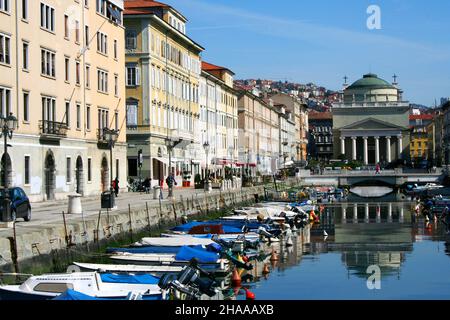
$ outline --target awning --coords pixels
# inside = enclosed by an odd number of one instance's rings
[[[252,167],[256,167],[257,164],[255,163],[248,163],[236,162],[236,166],[241,167],[245,167],[247,166]]]
[[[168,162],[168,159],[167,158],[157,157],[155,157],[151,158],[159,161],[165,164],[169,163]]]
[[[201,164],[201,161],[199,160],[191,160],[191,163],[194,164]]]

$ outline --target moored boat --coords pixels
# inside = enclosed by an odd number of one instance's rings
[[[46,300],[51,299],[63,293],[68,289],[71,289],[86,295],[98,298],[117,299],[122,299],[127,296],[130,292],[141,293],[143,300],[160,300],[162,297],[160,289],[158,286],[159,278],[153,276],[148,274],[139,275],[89,272],[73,272],[75,273],[57,274],[45,274],[38,276],[32,276],[20,285],[4,285],[0,286],[0,300]]]

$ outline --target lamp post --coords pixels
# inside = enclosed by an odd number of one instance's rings
[[[248,182],[251,176],[249,168],[249,151],[247,148],[246,150],[247,166],[246,179]]]
[[[205,179],[204,190],[207,192],[209,192],[209,175],[208,162],[208,158],[210,146],[208,142],[205,142],[203,145],[204,150],[205,150],[206,157],[205,161],[206,159]]]
[[[230,166],[231,176],[232,186],[234,182],[233,179],[234,174],[233,173],[233,166],[234,156],[233,158],[234,151],[234,147],[229,147],[228,149],[230,156]]]
[[[113,163],[112,150],[118,138],[119,134],[117,130],[111,129],[105,127],[104,129],[103,127],[103,135],[106,142],[107,142],[110,149],[110,184],[111,204],[113,208],[115,206],[114,195],[114,191],[112,186],[113,176]]]
[[[0,139],[3,134],[4,140],[4,156],[3,154],[4,159],[3,163],[4,195],[3,212],[2,217],[2,221],[7,222],[12,221],[10,203],[8,186],[7,179],[7,154],[8,156],[7,149],[8,146],[7,141],[8,137],[12,140],[13,131],[17,128],[18,122],[16,117],[11,113],[7,117],[0,116],[0,129],[1,127],[0,135]]]
[[[168,137],[167,139],[166,137],[165,143],[168,150],[169,158],[169,171],[168,176],[169,178],[172,174],[171,162],[172,160],[172,152],[175,144],[173,140],[172,140]],[[173,184],[176,178],[172,177],[173,180],[171,184],[167,186],[169,187],[168,192],[168,198],[173,198]]]

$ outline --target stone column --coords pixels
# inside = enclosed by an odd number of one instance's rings
[[[388,222],[391,223],[393,222],[392,217],[392,203],[389,203],[388,206]]]
[[[375,141],[375,163],[379,163],[380,162],[379,141],[379,137],[374,137]]]
[[[341,141],[341,154],[344,154],[345,156],[345,137],[340,137]]]
[[[391,137],[389,136],[384,137],[386,138],[386,160],[388,163],[391,162],[391,150],[390,141]]]
[[[342,218],[341,223],[344,224],[346,223],[347,206],[345,205],[343,205],[342,208]]]
[[[354,205],[353,212],[353,223],[356,223],[357,225],[358,221],[358,210],[356,202]]]
[[[367,165],[368,165],[368,137],[363,137],[364,145],[364,164]]]
[[[404,223],[404,209],[402,205],[400,209],[399,223]]]
[[[369,211],[369,203],[366,203],[365,206],[365,222],[368,223],[370,222]]]
[[[353,160],[357,160],[357,154],[356,156],[357,151],[356,146],[356,141],[357,137],[351,137],[352,141],[352,158]]]
[[[401,159],[402,159],[402,153],[403,149],[402,142],[402,136],[401,134],[397,136],[398,140],[398,158]]]

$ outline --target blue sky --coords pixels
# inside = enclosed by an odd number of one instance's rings
[[[345,74],[353,83],[365,73],[373,72],[388,81],[392,81],[392,74],[397,74],[399,83],[409,101],[426,105],[434,105],[434,100],[450,96],[450,0],[388,0],[382,1],[350,0],[317,0],[313,1],[299,0],[167,0],[162,1],[174,7],[188,18],[187,32],[189,36],[204,47],[203,60],[230,68],[236,73],[236,78],[266,78],[304,83],[311,82],[336,90],[341,88]],[[367,7],[373,4],[381,8],[381,30],[368,30],[366,23],[368,18]]]

